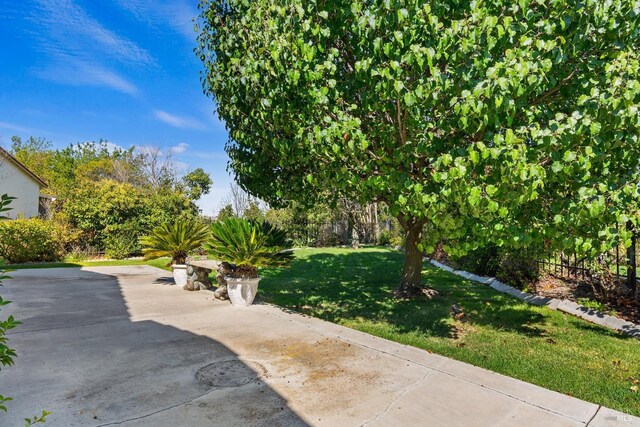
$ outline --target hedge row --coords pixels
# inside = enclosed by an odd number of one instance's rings
[[[56,261],[61,259],[63,255],[63,251],[62,240],[59,231],[54,222],[38,219],[20,219],[16,220],[0,221],[0,258],[4,259],[11,263],[37,262]]]

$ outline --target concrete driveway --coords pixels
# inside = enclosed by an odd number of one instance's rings
[[[235,308],[226,303],[214,301],[210,292],[187,292],[172,286],[167,272],[147,266],[24,270],[12,273],[14,280],[7,281],[3,294],[14,303],[7,309],[24,323],[10,333],[10,344],[19,352],[16,364],[0,371],[0,393],[14,397],[7,415],[0,414],[0,426],[21,426],[23,418],[45,409],[51,411],[47,426],[105,425],[154,426],[255,425],[274,426],[293,425],[355,426],[359,425],[488,426],[504,425],[549,426],[640,426],[640,419],[626,415],[494,373],[479,368],[268,305]]]

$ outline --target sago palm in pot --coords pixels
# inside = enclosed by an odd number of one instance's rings
[[[238,218],[228,218],[212,225],[210,238],[204,248],[214,259],[236,265],[226,278],[228,295],[232,304],[238,306],[247,306],[252,304],[257,292],[259,280],[258,267],[283,267],[289,265],[292,259],[291,244],[284,231],[266,222],[254,221]]]
[[[179,220],[171,224],[162,225],[154,229],[150,235],[141,238],[140,242],[143,249],[144,260],[154,259],[162,257],[170,257],[175,284],[182,287],[186,284],[187,280],[186,265],[186,259],[190,253],[201,247],[205,243],[209,236],[209,231],[205,225],[194,219],[187,219],[183,220]]]

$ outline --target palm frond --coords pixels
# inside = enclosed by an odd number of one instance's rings
[[[175,223],[162,225],[152,230],[151,234],[140,239],[140,242],[145,260],[153,259],[163,257],[171,257],[173,262],[177,264],[182,264],[186,262],[186,257],[192,252],[202,246],[209,236],[209,231],[205,225],[194,219],[176,221]]]
[[[289,250],[292,246],[284,231],[277,228],[267,222],[253,221],[232,217],[211,225],[211,237],[205,245],[207,252],[218,260],[232,263],[240,267],[279,267],[288,265],[293,258],[293,253]]]

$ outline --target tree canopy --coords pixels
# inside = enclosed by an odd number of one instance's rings
[[[383,0],[365,1],[294,0],[288,1],[200,0],[199,56],[204,65],[203,90],[215,99],[219,116],[226,122],[231,137],[227,147],[238,182],[251,193],[274,205],[346,196],[364,202],[384,201],[407,232],[407,252],[400,292],[411,293],[420,283],[421,249],[429,248],[441,237],[460,240],[459,250],[469,249],[484,241],[522,245],[544,242],[593,253],[631,236],[622,223],[638,221],[640,146],[638,139],[640,124],[640,8],[634,0],[538,1],[451,1]],[[420,234],[426,224],[429,231],[426,242]]]
[[[153,228],[179,219],[197,217],[198,211],[195,201],[209,191],[212,182],[208,174],[199,168],[181,177],[169,155],[154,147],[132,148],[128,149],[112,148],[103,141],[74,144],[62,149],[54,149],[50,142],[40,138],[30,138],[24,141],[18,137],[12,137],[11,153],[48,183],[47,193],[56,198],[51,207],[53,220],[65,230],[61,234],[62,243],[68,251],[91,246],[115,255],[115,249],[120,249],[117,256],[125,256],[139,251],[138,237],[149,232]]]
[[[198,168],[186,174],[182,179],[183,182],[186,187],[187,193],[192,200],[196,200],[200,199],[202,195],[208,194],[213,183],[209,175],[201,168]]]

